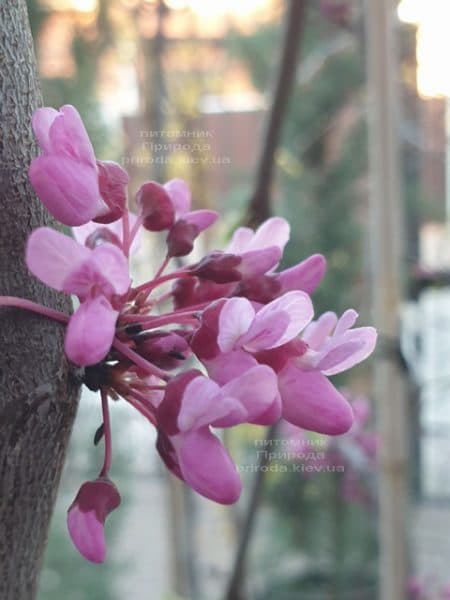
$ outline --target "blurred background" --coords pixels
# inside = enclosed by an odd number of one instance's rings
[[[375,324],[381,333],[376,357],[337,381],[353,403],[356,421],[350,433],[335,439],[310,434],[282,423],[275,432],[244,425],[227,432],[226,440],[244,481],[244,494],[236,506],[224,508],[200,498],[167,475],[154,449],[155,431],[119,401],[113,410],[114,458],[113,476],[122,494],[122,506],[107,522],[108,559],[101,567],[83,562],[66,534],[65,514],[81,483],[96,476],[103,451],[92,443],[102,417],[98,396],[84,391],[52,525],[40,586],[39,600],[260,600],[423,600],[450,599],[450,478],[448,470],[450,447],[450,72],[448,67],[450,3],[446,0],[309,0],[27,0],[46,105],[74,104],[80,111],[100,159],[116,160],[130,172],[130,200],[144,180],[184,177],[192,187],[195,205],[220,210],[222,224],[201,242],[208,248],[222,248],[236,225],[259,222],[271,214],[285,216],[293,227],[284,262],[286,267],[318,251],[328,260],[328,274],[313,298],[317,313],[356,308],[362,324]],[[136,277],[158,266],[163,250],[155,240],[135,267]]]

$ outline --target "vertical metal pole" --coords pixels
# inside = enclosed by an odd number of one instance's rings
[[[395,0],[366,0],[366,24],[368,51],[370,196],[373,298],[374,317],[381,339],[397,342],[399,338],[399,313],[402,291],[402,265],[404,239],[399,160],[397,131],[398,117],[398,93],[397,86],[399,75],[395,34]],[[399,362],[390,354],[380,352],[375,368],[375,393],[380,441],[379,464],[379,482],[380,600],[402,600],[405,596],[405,585],[407,573],[406,528],[408,489],[407,460],[407,419],[406,384]]]

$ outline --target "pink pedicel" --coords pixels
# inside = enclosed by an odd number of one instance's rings
[[[121,497],[109,478],[112,455],[108,402],[122,398],[157,430],[157,450],[169,470],[200,494],[221,504],[237,502],[242,489],[238,471],[217,430],[245,423],[271,425],[282,417],[293,425],[334,436],[350,430],[355,418],[349,403],[327,378],[350,368],[368,357],[376,345],[376,331],[370,327],[353,327],[358,314],[350,309],[340,317],[328,312],[315,321],[311,294],[325,275],[326,260],[317,253],[288,269],[277,271],[290,235],[290,226],[281,216],[268,219],[255,231],[244,226],[236,230],[226,248],[213,250],[201,258],[170,270],[171,258],[189,255],[198,236],[217,221],[218,213],[208,210],[192,210],[192,197],[187,183],[177,178],[163,184],[152,181],[144,183],[136,195],[137,215],[127,210],[127,173],[117,164],[97,159],[80,116],[73,106],[64,106],[58,111],[51,108],[38,109],[33,118],[33,128],[42,153],[30,164],[30,181],[43,204],[62,224],[73,226],[73,238],[44,226],[30,233],[24,258],[31,273],[48,286],[78,298],[78,308],[70,316],[22,298],[0,297],[0,306],[23,308],[56,320],[66,327],[65,350],[68,360],[85,370],[84,383],[101,394],[103,417],[99,438],[104,437],[105,459],[97,480],[83,484],[68,514],[68,531],[79,552],[90,561],[103,562],[105,555],[104,523],[107,515],[119,505]],[[130,275],[129,257],[139,251],[139,237],[161,234],[166,243],[166,257],[151,278],[135,286]],[[191,358],[195,358],[200,370],[192,368]]]

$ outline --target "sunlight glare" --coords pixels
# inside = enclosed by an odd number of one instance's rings
[[[417,64],[417,86],[419,94],[423,97],[428,98],[445,96],[450,98],[450,71],[448,67],[448,56],[450,52],[450,34],[449,30],[450,16],[450,0],[402,0],[398,7],[398,15],[401,20],[407,23],[417,24],[417,44],[416,48]]]

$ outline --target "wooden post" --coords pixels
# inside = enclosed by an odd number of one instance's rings
[[[399,338],[399,311],[402,292],[403,222],[397,133],[398,117],[397,85],[399,74],[395,37],[395,0],[366,0],[366,24],[368,52],[370,194],[373,300],[374,318],[381,340],[392,340],[395,349]],[[379,484],[380,600],[400,600],[405,597],[405,585],[407,573],[406,530],[408,488],[407,463],[407,419],[406,384],[399,361],[395,360],[395,353],[383,353],[379,351],[375,369],[375,394],[380,440],[379,463]]]

